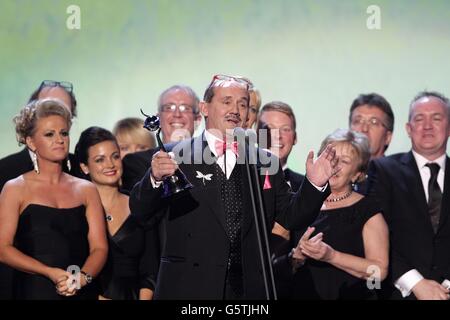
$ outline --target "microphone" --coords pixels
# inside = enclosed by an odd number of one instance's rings
[[[237,127],[235,128],[234,128],[233,132],[233,136],[236,137],[245,137],[246,133],[246,130],[241,127]]]
[[[257,128],[258,136],[258,143],[260,147],[265,149],[270,150],[271,146],[271,130],[268,124],[262,121],[259,121],[258,124]]]

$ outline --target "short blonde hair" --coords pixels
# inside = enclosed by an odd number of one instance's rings
[[[118,121],[114,126],[113,133],[116,138],[120,137],[124,137],[126,136],[130,137],[133,142],[148,146],[151,149],[156,147],[156,140],[154,134],[143,128],[144,122],[141,118],[125,118]]]
[[[33,100],[21,109],[20,113],[13,118],[13,121],[15,125],[16,137],[19,145],[26,144],[26,138],[33,136],[36,130],[36,124],[38,120],[54,115],[62,117],[67,123],[69,130],[72,123],[71,121],[72,115],[70,111],[65,107],[63,102],[58,99],[50,98],[45,98],[47,99]]]
[[[345,143],[351,146],[355,151],[357,155],[359,162],[358,167],[358,171],[362,173],[358,179],[358,182],[362,182],[365,178],[365,174],[367,170],[370,158],[371,153],[370,152],[369,142],[368,138],[364,134],[348,129],[337,129],[332,133],[327,136],[323,141],[320,148],[319,153],[320,155],[329,143]]]
[[[254,89],[249,90],[250,101],[254,98],[256,103],[254,104],[256,105],[252,106],[250,104],[250,107],[255,107],[256,111],[256,113],[258,113],[262,103],[260,92],[256,88],[252,88]]]

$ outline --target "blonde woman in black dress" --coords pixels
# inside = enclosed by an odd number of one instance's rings
[[[33,159],[34,170],[7,182],[0,196],[0,261],[17,270],[14,279],[14,299],[34,299],[95,298],[96,293],[91,283],[105,264],[108,249],[102,208],[98,192],[92,183],[74,177],[63,172],[63,162],[67,161],[69,149],[69,132],[71,124],[71,113],[59,100],[45,99],[32,102],[21,110],[20,114],[14,118],[19,143],[26,144]]]

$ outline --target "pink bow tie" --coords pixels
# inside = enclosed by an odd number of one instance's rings
[[[230,149],[237,157],[238,155],[238,143],[235,141],[231,143],[227,143],[217,140],[216,139],[215,146],[215,147],[217,154],[218,157],[222,156],[225,153],[226,149]]]

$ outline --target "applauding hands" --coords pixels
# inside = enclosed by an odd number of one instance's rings
[[[315,229],[314,227],[308,227],[308,228],[299,241],[297,245],[293,250],[291,257],[299,261],[303,261],[307,258],[311,258],[317,260],[327,262],[331,261],[334,254],[334,249],[324,242],[323,241],[323,233],[319,233],[311,238],[311,236]]]

